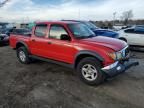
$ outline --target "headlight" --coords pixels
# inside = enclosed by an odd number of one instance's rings
[[[115,52],[111,53],[108,53],[108,56],[114,60],[116,60],[117,57]]]
[[[121,52],[115,52],[111,53],[108,53],[109,57],[110,57],[114,60],[119,60],[123,58],[121,57],[123,57]]]
[[[122,53],[120,52],[116,52],[116,54],[117,58],[115,59],[119,60],[123,58]]]

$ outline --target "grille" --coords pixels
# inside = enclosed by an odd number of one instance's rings
[[[125,49],[125,56],[128,56],[130,52],[130,51],[129,47]]]

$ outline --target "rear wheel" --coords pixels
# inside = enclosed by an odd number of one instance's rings
[[[78,65],[77,68],[77,70],[79,74],[81,80],[90,85],[98,85],[104,81],[105,77],[106,76],[102,73],[101,68],[101,63],[96,59],[92,57],[88,57],[83,59],[82,59]]]
[[[21,47],[17,49],[17,55],[18,59],[21,63],[26,64],[30,63],[30,60],[27,49],[25,47]]]

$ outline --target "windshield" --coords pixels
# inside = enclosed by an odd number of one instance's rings
[[[76,38],[88,38],[96,36],[95,35],[86,25],[79,23],[75,23],[77,24],[70,24],[68,25],[71,31]]]
[[[85,25],[91,29],[98,29],[98,27],[97,26],[90,22],[84,22]]]

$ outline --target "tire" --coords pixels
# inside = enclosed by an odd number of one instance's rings
[[[19,61],[24,64],[29,64],[31,60],[30,60],[28,52],[26,48],[25,47],[21,47],[17,49],[17,56]]]
[[[118,38],[121,40],[126,42],[127,44],[127,40],[124,38]]]
[[[77,71],[79,74],[80,79],[84,82],[89,85],[97,85],[101,84],[104,80],[105,79],[105,75],[101,70],[101,66],[102,68],[100,61],[99,61],[95,58],[91,57],[87,57],[87,58],[82,59],[79,63],[77,67]]]

